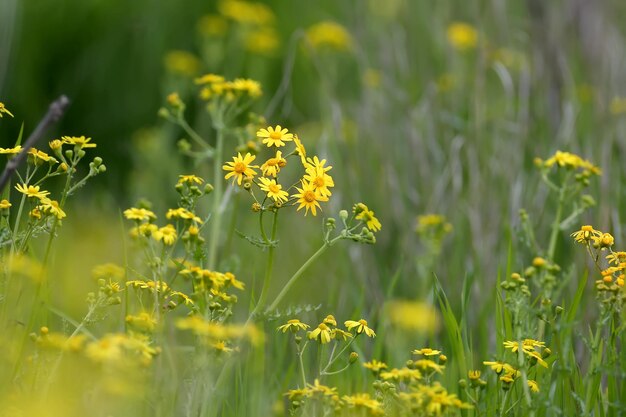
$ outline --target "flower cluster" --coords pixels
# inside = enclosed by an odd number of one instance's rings
[[[588,177],[592,175],[601,175],[601,171],[599,167],[575,154],[568,152],[559,151],[557,150],[553,156],[544,161],[538,158],[534,160],[537,166],[548,169],[554,167],[563,168],[576,171],[580,171],[584,177]]]

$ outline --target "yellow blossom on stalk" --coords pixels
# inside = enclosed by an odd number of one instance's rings
[[[55,200],[51,200],[45,197],[40,200],[41,204],[41,208],[45,213],[49,213],[53,215],[58,219],[62,219],[66,217],[66,213],[60,208],[59,203]]]
[[[34,219],[40,220],[42,217],[41,210],[40,212],[39,208],[35,207],[29,212],[29,216]]]
[[[429,348],[424,348],[417,350],[417,349],[412,352],[415,355],[432,356],[436,356],[441,354],[441,352],[442,351]]]
[[[229,353],[236,350],[228,346],[226,341],[218,341],[216,342],[210,343],[210,346],[214,348],[216,351],[225,353]]]
[[[280,171],[280,169],[284,167],[287,163],[286,159],[282,157],[282,152],[277,150],[276,156],[267,160],[264,164],[262,164],[260,168],[264,176],[276,177]]]
[[[247,94],[251,97],[254,98],[260,97],[262,95],[262,91],[261,84],[255,80],[249,79],[238,78],[232,82],[232,86],[234,90]]]
[[[335,317],[332,315],[327,315],[322,322],[327,325],[330,326],[336,326],[337,324]]]
[[[595,237],[602,236],[602,232],[596,230],[590,225],[583,225],[580,230],[573,233],[571,235],[576,242],[585,244],[590,241]]]
[[[84,136],[77,137],[71,136],[63,136],[62,139],[63,143],[74,145],[82,149],[83,148],[94,148],[98,145],[94,143],[90,143],[91,139],[92,138],[87,138]]]
[[[271,55],[277,50],[280,45],[280,40],[276,30],[272,27],[262,27],[247,34],[246,35],[244,42],[246,49],[254,53],[265,55]]]
[[[469,24],[462,22],[454,22],[447,27],[447,38],[449,43],[457,50],[463,51],[475,48],[478,42],[478,34],[475,28]]]
[[[231,285],[235,288],[236,288],[240,290],[244,290],[245,286],[243,282],[236,279],[235,275],[230,272],[225,272],[227,273],[222,274],[224,278],[224,282]]]
[[[436,331],[439,326],[439,318],[437,314],[437,310],[429,303],[401,300],[392,300],[387,303],[385,307],[387,313],[386,315],[389,319],[392,325],[404,330],[417,331],[428,333]]]
[[[420,371],[416,369],[410,369],[405,367],[400,369],[394,368],[389,371],[382,372],[380,376],[383,380],[392,380],[400,382],[408,382],[421,379],[422,375]]]
[[[426,371],[431,370],[440,374],[443,374],[443,369],[446,367],[443,365],[441,365],[429,359],[421,359],[414,361],[414,365],[418,368],[419,368],[423,371],[428,372]]]
[[[469,370],[468,373],[468,378],[471,380],[477,380],[479,379],[481,375],[481,371],[479,370]]]
[[[363,221],[370,230],[375,232],[381,230],[381,224],[379,220],[375,217],[374,212],[370,210],[364,203],[359,203],[354,206],[355,219]]]
[[[136,227],[132,228],[129,233],[131,237],[136,238],[140,236],[144,236],[147,237],[151,236],[154,232],[158,230],[158,226],[152,223],[143,223]]]
[[[259,188],[267,193],[267,197],[272,198],[276,202],[283,203],[288,200],[288,193],[282,189],[282,185],[276,183],[275,179],[269,179],[261,176]]]
[[[152,237],[157,241],[163,241],[164,244],[169,246],[174,244],[176,240],[177,236],[176,230],[173,225],[169,224],[165,226],[152,233]]]
[[[177,183],[180,184],[186,184],[188,185],[199,184],[205,183],[203,179],[195,175],[191,174],[192,175],[179,175],[179,179]]]
[[[626,261],[626,252],[624,251],[620,251],[616,252],[613,252],[606,256],[607,261],[610,263],[618,264],[622,263]]]
[[[306,169],[306,173],[303,177],[303,179],[315,186],[316,191],[319,191],[320,195],[327,197],[331,197],[332,192],[328,189],[334,187],[334,182],[331,176],[326,173],[323,168],[311,167]]]
[[[183,101],[182,101],[178,92],[173,92],[169,94],[168,94],[166,98],[167,103],[174,108],[182,108],[183,106]]]
[[[366,368],[371,370],[372,372],[377,373],[384,369],[387,369],[387,365],[385,363],[375,360],[371,360],[373,361],[363,363],[362,365]]]
[[[49,147],[54,151],[61,149],[63,144],[64,144],[63,140],[57,139],[55,139],[49,142]]]
[[[312,340],[318,340],[321,344],[325,344],[330,342],[332,338],[332,333],[330,328],[326,324],[320,323],[317,328],[313,330],[308,332],[308,338]]]
[[[614,238],[611,234],[607,233],[604,233],[600,236],[592,236],[594,248],[595,247],[603,249],[608,248],[614,245]]]
[[[314,379],[314,384],[307,384],[308,390],[313,394],[317,393],[326,396],[331,397],[335,397],[337,394],[337,388],[333,387],[329,387],[324,385],[320,383],[318,379]]]
[[[240,0],[223,0],[218,3],[218,9],[221,15],[243,24],[265,25],[273,22],[275,18],[274,14],[268,6],[259,2],[252,2]]]
[[[338,328],[334,328],[333,330],[332,328],[332,337],[333,339],[346,341],[352,338],[354,336],[350,333],[345,331]]]
[[[227,162],[222,168],[226,171],[231,171],[225,175],[225,179],[233,178],[233,185],[236,181],[241,186],[244,177],[251,178],[255,176],[257,172],[252,168],[258,168],[258,166],[254,166],[250,165],[253,160],[257,157],[247,152],[243,158],[239,152],[236,157],[233,157],[233,162]]]
[[[532,380],[528,380],[527,382],[529,387],[532,392],[536,392],[535,393],[540,391],[539,387],[536,381]]]
[[[12,148],[0,148],[0,154],[15,155],[16,155],[20,153],[22,149],[21,145],[18,145]]]
[[[375,399],[372,399],[368,393],[358,393],[351,396],[343,396],[342,399],[346,405],[350,408],[361,409],[367,410],[370,415],[376,416],[381,415],[379,416],[386,415],[382,403]]]
[[[192,76],[196,74],[200,68],[201,64],[200,60],[190,52],[181,50],[171,50],[165,55],[164,60],[165,67],[168,72],[185,76]]]
[[[488,366],[494,371],[498,374],[502,373],[505,369],[506,363],[498,361],[484,361],[483,364]]]
[[[194,79],[195,84],[201,85],[218,83],[222,83],[226,80],[223,76],[215,74],[210,73]]]
[[[142,312],[137,315],[127,315],[125,319],[126,323],[127,323],[135,329],[146,332],[152,332],[156,328],[157,322],[155,318],[150,314],[146,312]]]
[[[297,319],[291,319],[285,324],[278,327],[277,330],[282,331],[284,334],[288,331],[295,333],[300,330],[305,330],[311,326],[301,322]]]
[[[524,339],[521,345],[522,352],[526,355],[530,357],[535,359],[541,365],[547,368],[548,366],[544,360],[539,352],[537,352],[536,348],[541,349],[545,349],[545,343],[531,339]],[[505,348],[511,350],[511,352],[516,353],[520,348],[519,342],[515,341],[504,341],[503,344]]]
[[[15,187],[18,191],[30,198],[33,197],[41,200],[51,193],[47,191],[41,190],[39,186],[28,185],[24,184],[17,184]]]
[[[275,127],[269,126],[269,127],[260,129],[257,133],[257,137],[262,139],[262,143],[267,145],[269,147],[274,146],[278,147],[285,146],[285,141],[292,141],[294,136],[292,133],[288,133],[288,129],[282,128],[279,124]]]
[[[4,199],[3,199],[1,200],[0,201],[0,210],[3,209],[7,209],[11,207],[12,205],[8,200]]]
[[[305,209],[305,216],[310,209],[314,217],[317,213],[317,208],[321,208],[319,201],[323,202],[328,201],[328,197],[323,196],[320,192],[316,190],[316,187],[312,184],[302,180],[302,188],[295,187],[298,193],[291,196],[297,198],[296,204],[297,203],[301,204],[297,207],[298,212],[303,206]]]
[[[0,102],[0,118],[4,117],[3,116],[3,113],[10,115],[8,116],[14,117],[12,113],[6,108],[4,103]]]
[[[582,159],[580,156],[572,153],[559,151],[557,150],[554,155],[545,161],[538,160],[538,162],[547,168],[554,166],[562,167],[572,169],[581,169],[588,174],[601,175],[601,171],[599,167],[596,166],[587,160]]]
[[[339,50],[351,50],[353,42],[350,34],[345,27],[335,22],[329,21],[323,21],[309,27],[306,32],[306,38],[314,48],[328,47]]]
[[[55,159],[46,153],[42,151],[35,148],[30,148],[28,151],[28,155],[33,157],[36,163],[40,161],[45,162],[50,162],[55,163],[56,161]]]
[[[227,32],[228,28],[228,22],[223,16],[208,14],[210,15],[205,15],[200,18],[197,24],[197,29],[200,34],[207,36],[223,36]]]
[[[192,220],[193,222],[203,224],[202,220],[192,212],[182,207],[174,209],[168,209],[166,216],[167,219],[175,218],[179,218],[187,220]]]
[[[344,324],[348,330],[356,329],[357,334],[365,333],[369,337],[375,337],[376,335],[372,329],[368,327],[367,320],[361,319],[358,321],[347,320]]]
[[[132,208],[126,209],[123,213],[126,218],[130,220],[147,221],[156,219],[156,215],[151,211],[147,209],[143,208],[136,208]]]

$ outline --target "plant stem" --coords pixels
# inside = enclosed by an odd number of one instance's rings
[[[270,283],[274,260],[275,245],[271,244],[269,248],[268,253],[268,261],[266,269],[262,288],[260,296],[256,306],[252,312],[250,318],[254,317],[264,305]],[[274,212],[271,236],[271,241],[274,242],[276,238],[277,230],[277,224],[278,210],[274,211]]]
[[[214,190],[213,192],[214,196],[211,223],[211,230],[209,250],[209,261],[208,265],[209,269],[214,270],[216,267],[217,247],[219,242],[219,235],[222,217],[220,208],[223,192],[223,182],[221,178],[221,168],[220,164],[223,158],[223,146],[224,136],[223,127],[217,127],[216,150],[214,161],[214,171],[213,180]]]
[[[566,186],[562,185],[559,190],[559,197],[557,210],[552,228],[547,255],[549,260],[553,262],[555,254],[557,240],[560,229],[561,220],[563,213],[563,209],[565,201],[566,193]]]

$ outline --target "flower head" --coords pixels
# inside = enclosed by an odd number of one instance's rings
[[[372,329],[368,327],[367,321],[363,319],[358,320],[360,321],[353,321],[349,320],[344,323],[348,330],[356,329],[357,334],[365,333],[369,337],[375,337],[376,335]]]
[[[125,217],[130,220],[144,221],[148,221],[156,219],[156,215],[151,211],[147,209],[143,208],[130,208],[124,211]]]
[[[95,148],[97,145],[94,143],[90,143],[91,139],[92,138],[87,138],[84,136],[76,137],[68,136],[64,136],[63,135],[62,140],[64,143],[74,145],[79,148]]]
[[[251,178],[255,176],[257,172],[252,168],[258,168],[258,166],[250,165],[253,160],[257,157],[247,152],[243,158],[239,152],[238,155],[234,157],[232,162],[227,162],[222,168],[226,171],[231,171],[225,175],[225,179],[233,178],[233,185],[235,181],[241,186],[244,177]]]
[[[602,232],[596,230],[590,225],[583,225],[580,230],[575,232],[571,234],[575,241],[579,243],[586,243],[590,241],[595,237],[602,236]]]
[[[41,190],[39,186],[28,185],[24,184],[17,184],[15,187],[18,191],[24,194],[31,199],[33,197],[41,200],[51,193],[47,191]]]
[[[281,185],[276,183],[275,179],[269,179],[261,176],[259,188],[267,193],[267,197],[272,198],[276,202],[283,203],[288,200],[288,193],[282,189]]]
[[[15,155],[21,152],[22,148],[21,145],[18,145],[12,148],[0,148],[0,154]]]
[[[284,146],[286,141],[292,141],[294,136],[292,133],[288,133],[288,129],[282,128],[279,124],[275,127],[271,127],[260,129],[257,133],[257,137],[262,139],[262,143],[267,145],[269,147],[274,146],[279,147]]]
[[[328,197],[323,196],[316,188],[315,185],[302,180],[302,188],[295,187],[298,193],[293,195],[298,200],[295,202],[300,204],[297,209],[298,210],[304,207],[305,209],[305,216],[310,209],[314,217],[317,213],[317,208],[321,208],[319,201],[323,202],[328,201]]]
[[[276,177],[282,167],[283,168],[287,162],[285,158],[282,157],[281,151],[277,151],[276,156],[268,159],[265,163],[261,165],[261,170],[264,176]]]
[[[320,323],[317,328],[313,330],[308,333],[308,339],[316,340],[323,344],[329,343],[333,336],[330,328],[326,324]]]
[[[370,210],[364,203],[359,203],[355,205],[353,210],[355,214],[355,218],[364,222],[368,228],[372,231],[378,231],[382,228],[380,221],[375,217],[374,212]]]
[[[3,113],[10,115],[8,116],[14,117],[12,113],[6,108],[4,103],[0,102],[0,118],[4,117],[3,116]]]
[[[475,48],[478,41],[478,33],[474,27],[464,22],[454,22],[447,27],[447,34],[448,42],[456,49],[463,51]]]
[[[298,332],[300,330],[305,330],[310,327],[310,326],[304,323],[297,319],[291,319],[285,324],[278,327],[277,330],[281,331],[285,334],[288,330],[294,333]]]

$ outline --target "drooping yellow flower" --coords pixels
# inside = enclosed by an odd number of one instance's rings
[[[343,402],[350,408],[360,409],[364,411],[367,411],[369,415],[376,416],[381,416],[385,415],[385,411],[382,403],[375,399],[371,398],[368,393],[358,393],[350,396],[344,395],[342,398]]]
[[[368,228],[372,231],[377,231],[381,230],[381,224],[379,220],[375,217],[374,212],[370,210],[366,205],[362,203],[357,203],[354,208],[355,218],[364,222]]]
[[[414,365],[418,368],[419,368],[423,371],[427,372],[431,370],[440,374],[443,374],[443,369],[446,367],[443,365],[441,365],[429,359],[419,359],[415,361],[414,360]]]
[[[291,319],[285,324],[278,327],[277,330],[281,331],[285,334],[288,330],[294,333],[298,332],[300,330],[305,330],[310,327],[310,326],[304,323],[297,319]]]
[[[272,23],[275,18],[273,11],[265,4],[258,2],[252,2],[240,0],[223,0],[218,3],[218,10],[222,15],[242,24],[261,25],[266,25]]]
[[[464,22],[454,22],[447,27],[447,34],[448,42],[457,50],[463,51],[475,48],[478,41],[478,33],[474,27]]]
[[[82,149],[83,148],[94,148],[98,145],[94,143],[90,143],[91,139],[92,138],[87,138],[84,136],[77,137],[71,136],[64,136],[63,135],[62,140],[64,143],[74,145]]]
[[[536,381],[534,380],[528,380],[527,382],[529,387],[532,392],[536,392],[535,393],[540,391],[539,387]]]
[[[3,199],[1,200],[0,201],[0,210],[5,209],[7,209],[11,207],[12,205],[8,200],[4,199]]]
[[[51,200],[45,197],[40,200],[42,209],[45,213],[49,213],[53,215],[58,219],[62,219],[66,217],[66,213],[60,208],[59,203],[55,200]]]
[[[12,148],[0,148],[0,154],[15,155],[21,152],[22,148],[21,145],[18,145]]]
[[[217,15],[209,14],[201,17],[198,21],[197,25],[197,29],[199,33],[205,36],[216,36],[214,37],[223,36],[227,32],[228,28],[228,21],[224,17]]]
[[[280,40],[277,31],[272,27],[265,26],[247,33],[244,40],[244,44],[247,50],[254,53],[271,56],[277,50],[280,45]]]
[[[319,191],[317,191],[314,185],[303,180],[302,183],[302,188],[295,187],[298,193],[293,195],[298,200],[295,202],[300,204],[297,209],[298,210],[304,207],[305,209],[305,216],[310,209],[314,217],[317,213],[317,208],[321,208],[319,201],[323,202],[328,201],[328,197],[323,196]]]
[[[224,77],[220,75],[210,73],[194,79],[195,84],[202,85],[208,84],[221,83],[225,81]]]
[[[589,161],[584,159],[577,155],[569,152],[564,152],[557,150],[554,155],[545,161],[538,160],[538,162],[545,167],[548,168],[555,166],[571,169],[580,169],[589,174],[597,175],[601,175],[601,172],[600,168],[596,166]]]
[[[3,113],[10,115],[8,116],[14,117],[12,113],[6,108],[4,103],[0,102],[0,118],[4,117],[3,116]]]
[[[262,143],[267,145],[269,147],[274,146],[279,147],[284,146],[286,141],[292,141],[294,136],[292,133],[288,133],[288,129],[282,128],[279,124],[275,127],[269,126],[268,128],[264,128],[260,129],[257,133],[257,137],[262,139]]]
[[[361,319],[358,321],[347,320],[344,324],[348,330],[356,329],[355,330],[357,334],[365,333],[369,337],[375,337],[376,335],[372,329],[368,327],[367,320]]]
[[[335,318],[331,313],[324,318],[322,322],[327,325],[330,326],[337,326],[337,323]]]
[[[571,234],[575,241],[579,243],[586,243],[592,240],[593,237],[597,237],[602,235],[602,232],[596,230],[590,225],[583,225],[580,230],[575,232]]]
[[[277,150],[276,156],[268,159],[265,163],[261,165],[261,170],[264,176],[272,177],[276,177],[280,170],[280,169],[284,167],[287,163],[286,159],[282,157],[282,152]]]
[[[41,200],[51,193],[47,191],[41,190],[39,186],[28,185],[24,184],[17,184],[15,187],[18,191],[30,198],[34,197]]]
[[[498,374],[501,374],[505,369],[506,363],[498,361],[484,361],[483,364],[488,366],[494,371]]]
[[[176,240],[177,236],[177,232],[173,225],[169,224],[160,228],[152,233],[152,237],[157,241],[162,241],[165,245],[169,246],[173,245]]]
[[[325,344],[330,342],[332,338],[332,333],[330,328],[326,324],[320,323],[317,328],[309,332],[308,333],[308,338],[312,340],[318,340],[321,344]]]
[[[282,189],[282,185],[276,183],[275,179],[269,179],[261,176],[259,188],[267,193],[267,197],[272,198],[276,202],[283,203],[288,200],[288,193]]]
[[[144,221],[148,221],[156,219],[156,215],[151,211],[147,209],[143,208],[133,208],[126,209],[123,214],[126,218],[130,220]]]
[[[36,165],[40,165],[42,162],[46,162],[55,163],[57,162],[55,158],[52,157],[45,152],[42,151],[35,148],[30,148],[28,151],[29,158],[33,158]]]
[[[250,165],[253,160],[257,157],[248,153],[243,157],[240,152],[236,157],[233,157],[233,162],[227,162],[222,168],[226,171],[231,171],[225,176],[225,180],[233,177],[233,185],[236,181],[241,186],[244,177],[251,178],[255,176],[257,172],[252,168],[258,168],[258,166]]]
[[[400,369],[394,368],[386,372],[382,372],[380,376],[383,380],[391,380],[399,382],[408,382],[421,379],[422,375],[420,371],[416,369],[410,369],[405,367]]]
[[[611,234],[607,233],[602,233],[602,235],[598,236],[592,236],[593,243],[594,247],[600,248],[603,249],[608,248],[614,245],[614,238]]]
[[[298,135],[294,134],[293,140],[296,146],[295,152],[296,150],[296,152],[300,157],[302,165],[306,168],[307,164],[306,159],[306,150],[304,146],[298,136]]]

